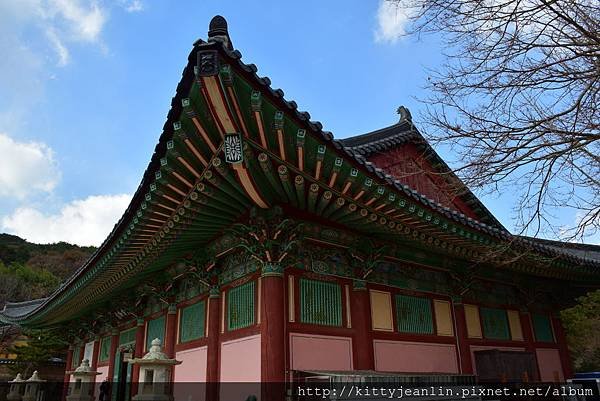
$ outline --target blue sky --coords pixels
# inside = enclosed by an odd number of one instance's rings
[[[0,232],[11,232],[35,242],[67,241],[85,245],[98,245],[121,215],[138,184],[154,149],[192,43],[198,38],[205,38],[209,21],[216,13],[226,17],[234,46],[242,52],[244,62],[258,65],[260,75],[270,76],[273,87],[283,89],[287,97],[340,138],[390,125],[397,120],[396,107],[404,104],[417,116],[422,107],[414,97],[422,96],[428,68],[434,68],[442,62],[439,41],[434,36],[417,39],[402,37],[404,16],[381,5],[380,0],[362,0],[282,2],[131,0],[0,0],[0,199]],[[482,200],[507,227],[512,228],[511,196],[498,197],[488,196]],[[560,219],[573,219],[568,214]]]

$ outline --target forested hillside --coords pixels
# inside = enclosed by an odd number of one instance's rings
[[[7,301],[19,301],[42,297],[51,293],[58,285],[62,281],[72,274],[77,268],[83,264],[94,251],[95,247],[81,247],[62,242],[44,245],[30,243],[17,236],[6,234],[0,234],[0,310]]]

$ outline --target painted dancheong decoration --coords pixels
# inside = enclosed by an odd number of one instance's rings
[[[556,312],[585,292],[600,287],[600,248],[511,235],[455,175],[421,135],[406,107],[399,107],[396,123],[369,133],[338,140],[277,89],[235,50],[224,19],[218,15],[210,23],[208,38],[194,43],[155,152],[129,207],[97,252],[66,282],[47,299],[8,304],[0,314],[0,321],[34,328],[59,327],[72,344],[67,363],[69,371],[83,366],[84,344],[100,340],[89,364],[91,380],[112,382],[110,399],[144,399],[149,393],[167,399],[195,399],[199,392],[208,400],[248,399],[280,400],[293,381],[301,381],[315,373],[340,380],[374,377],[411,381],[420,375],[456,383],[479,376],[510,380],[561,380],[572,376],[563,330]],[[168,381],[206,383],[201,389],[162,385]],[[282,384],[248,388],[227,386],[230,382]],[[482,359],[493,354],[495,363]]]
[[[239,163],[243,162],[242,138],[241,134],[236,133],[234,134],[227,134],[224,138],[224,147],[225,161],[232,164]]]

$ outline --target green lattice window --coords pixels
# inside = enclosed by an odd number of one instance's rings
[[[157,338],[161,340],[163,347],[164,345],[165,323],[165,316],[161,316],[161,317],[151,320],[147,322],[146,343],[146,350],[150,349],[152,341]]]
[[[101,339],[99,354],[98,359],[100,362],[104,362],[109,360],[110,356],[111,338],[111,336],[106,336]]]
[[[431,303],[430,299],[426,298],[416,297],[404,295],[396,295],[395,299],[396,307],[397,327],[399,332],[423,334],[433,334],[433,320]]]
[[[136,328],[130,328],[132,329],[125,330],[121,332],[120,331],[119,340],[119,346],[128,344],[133,343],[135,342],[136,332]]]
[[[342,326],[342,307],[341,288],[339,284],[301,278],[299,283],[300,287],[300,314],[301,322],[305,323],[330,326]]]
[[[181,310],[180,319],[180,326],[179,331],[180,335],[179,340],[182,343],[200,338],[204,336],[205,326],[205,302],[203,301],[184,308]]]
[[[71,366],[73,369],[78,367],[80,362],[81,354],[81,347],[79,346],[75,346],[72,356]]]
[[[543,342],[554,342],[554,337],[553,333],[552,326],[549,316],[540,314],[532,314],[532,322],[536,341]]]
[[[509,340],[511,339],[507,314],[505,310],[493,308],[481,308],[480,309],[481,322],[483,329],[483,336],[488,339]]]
[[[227,298],[228,320],[228,330],[235,330],[253,325],[255,320],[255,282],[252,281],[231,289],[228,292]]]

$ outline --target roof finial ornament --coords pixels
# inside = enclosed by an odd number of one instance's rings
[[[405,121],[412,123],[412,117],[410,111],[405,106],[401,105],[402,106],[398,107],[397,112],[400,116],[400,122]]]
[[[227,49],[234,50],[228,33],[228,27],[227,22],[223,16],[217,15],[210,20],[208,35],[208,42],[221,41]]]

